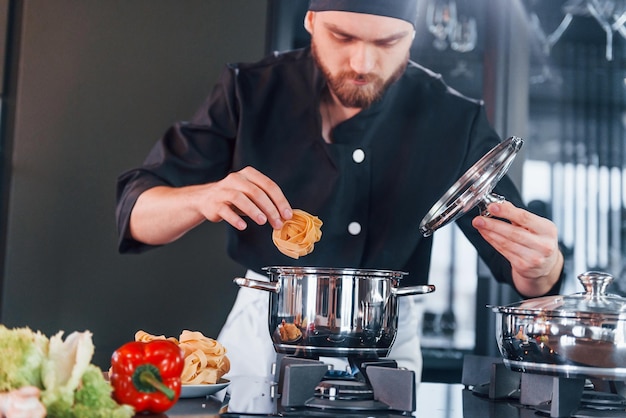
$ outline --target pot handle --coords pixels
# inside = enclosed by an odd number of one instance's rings
[[[397,288],[392,288],[390,292],[396,296],[404,296],[422,294],[431,293],[435,291],[435,285],[421,285],[419,286],[412,286]]]
[[[241,287],[245,287],[277,293],[281,292],[280,291],[280,287],[281,287],[279,282],[269,282],[263,281],[247,278],[238,277],[232,280],[234,283]]]

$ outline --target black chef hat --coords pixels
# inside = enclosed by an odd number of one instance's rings
[[[401,19],[407,21],[415,27],[417,15],[417,6],[418,0],[310,0],[309,5],[309,10],[314,11],[341,11],[361,13],[385,16]]]

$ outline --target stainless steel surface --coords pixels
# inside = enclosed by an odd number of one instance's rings
[[[606,293],[606,289],[612,280],[612,276],[599,272],[588,272],[577,276],[587,291],[567,296],[549,296],[527,300],[514,304],[491,308],[497,313],[496,324],[496,335],[499,348],[504,359],[527,364],[536,364],[536,367],[524,367],[525,371],[536,372],[551,371],[555,373],[579,373],[589,375],[595,375],[590,368],[626,368],[626,299]],[[596,370],[595,374],[606,375],[606,371]],[[571,366],[580,368],[556,367],[551,366]]]
[[[618,367],[611,367],[607,368],[599,367],[593,367],[570,365],[562,365],[550,364],[503,359],[504,364],[510,369],[516,371],[543,374],[554,376],[569,378],[597,378],[607,380],[621,381],[626,380],[626,368]]]
[[[492,149],[470,168],[433,206],[420,223],[420,232],[426,237],[432,235],[436,230],[457,219],[477,206],[481,209],[481,215],[490,216],[486,206],[491,203],[503,201],[505,198],[492,193],[493,189],[508,170],[523,143],[522,139],[518,137],[510,137]]]
[[[397,297],[429,293],[435,290],[434,285],[428,285],[399,288],[400,279],[408,273],[385,270],[301,267],[266,267],[270,282],[235,277],[234,281],[237,285],[270,292],[270,299],[268,319],[269,332],[276,352],[304,356],[341,356],[364,355],[386,357],[396,336],[398,319]]]

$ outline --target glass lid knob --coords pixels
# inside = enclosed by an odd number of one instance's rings
[[[490,216],[487,207],[490,203],[503,202],[505,198],[491,192],[499,181],[506,173],[523,144],[523,139],[513,136],[494,147],[470,168],[465,173],[433,206],[420,223],[420,231],[424,237],[431,236],[436,230],[453,221],[478,206],[482,216]]]

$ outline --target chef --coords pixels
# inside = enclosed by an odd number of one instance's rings
[[[228,254],[248,270],[248,277],[264,277],[262,266],[353,267],[408,271],[402,285],[425,284],[429,270],[432,240],[419,234],[419,223],[430,208],[469,167],[501,141],[487,121],[483,102],[465,97],[447,86],[440,76],[409,60],[409,50],[414,38],[418,0],[311,0],[303,24],[311,36],[311,47],[269,56],[256,63],[228,64],[205,103],[190,120],[174,124],[154,146],[141,166],[124,173],[118,178],[117,213],[120,252],[140,252],[176,240],[201,223],[225,221],[228,225]],[[474,211],[456,221],[498,281],[512,285],[521,296],[532,297],[558,292],[563,265],[554,223],[528,212],[511,180],[505,175],[494,191],[508,199],[505,203],[489,205],[493,218],[480,217]],[[267,327],[268,293],[242,288],[218,339],[227,347],[232,366],[230,375],[268,375],[275,355]],[[297,207],[322,219],[322,237],[311,254],[295,260],[284,255],[272,244],[272,231],[281,227]],[[418,297],[400,297],[399,329],[390,357],[421,376],[422,362],[418,339],[419,321]]]

